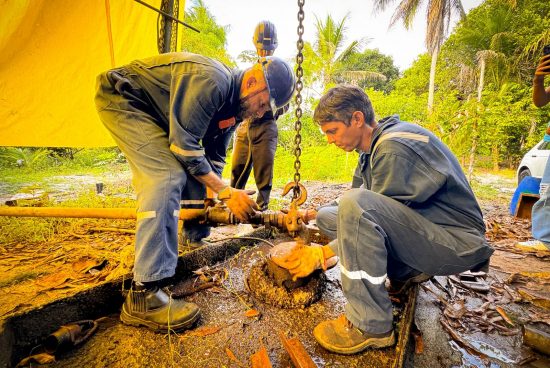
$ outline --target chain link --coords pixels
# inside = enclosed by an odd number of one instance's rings
[[[164,16],[159,14],[157,24],[158,33],[157,38],[157,46],[159,54],[167,52],[175,52],[177,47],[177,36],[178,24],[175,20],[168,19]],[[179,0],[173,1],[172,11],[170,11],[170,0],[162,0],[160,10],[170,14],[177,19],[179,15]],[[166,43],[165,45],[166,26],[167,22],[171,22],[171,30],[170,39],[169,50],[165,50]]]
[[[300,190],[299,183],[301,178],[300,173],[301,163],[300,159],[301,151],[301,146],[300,148],[302,138],[301,133],[300,134],[302,125],[301,121],[302,113],[301,105],[302,101],[302,97],[301,92],[303,88],[303,81],[302,83],[303,71],[302,64],[304,59],[302,51],[304,46],[304,42],[302,38],[304,31],[303,21],[305,16],[303,8],[306,0],[298,0],[298,4],[299,10],[297,15],[298,23],[297,31],[298,37],[297,46],[298,52],[296,58],[297,67],[296,68],[296,92],[295,101],[296,105],[295,116],[296,116],[295,129],[296,133],[294,142],[295,146],[294,150],[295,158],[294,166],[295,170],[294,178],[295,186],[294,185],[293,199],[300,197]]]
[[[177,50],[178,28],[178,22],[177,22],[173,20],[172,23],[171,31],[170,48],[170,52],[176,52]],[[173,4],[173,14],[172,12],[173,17],[179,19],[179,0],[175,0]]]

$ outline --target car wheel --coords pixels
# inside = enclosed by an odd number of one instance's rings
[[[526,168],[521,170],[518,176],[518,186],[524,178],[528,176],[531,176],[531,173],[529,169]]]

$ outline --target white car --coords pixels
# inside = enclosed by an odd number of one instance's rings
[[[543,173],[550,155],[550,142],[541,141],[525,154],[520,163],[517,172],[518,184],[527,176],[531,176],[537,178],[542,178]]]

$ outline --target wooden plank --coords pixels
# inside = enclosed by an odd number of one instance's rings
[[[266,347],[262,344],[260,349],[255,353],[251,356],[251,358],[252,368],[272,368],[272,366],[269,357],[267,353]]]
[[[279,336],[282,343],[285,349],[289,355],[293,363],[296,368],[317,368],[317,366],[312,359],[299,339],[293,338],[287,339],[283,332],[279,332]]]

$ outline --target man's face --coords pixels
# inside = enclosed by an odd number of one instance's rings
[[[252,120],[261,118],[266,112],[271,110],[269,97],[269,92],[267,88],[263,88],[263,89],[252,92],[245,96],[240,99],[240,115],[243,120],[250,119]]]
[[[359,129],[353,124],[349,126],[345,125],[342,121],[331,121],[323,123],[320,127],[322,131],[326,136],[328,144],[333,144],[347,152],[350,152],[354,150],[359,147],[361,140],[361,134]]]

